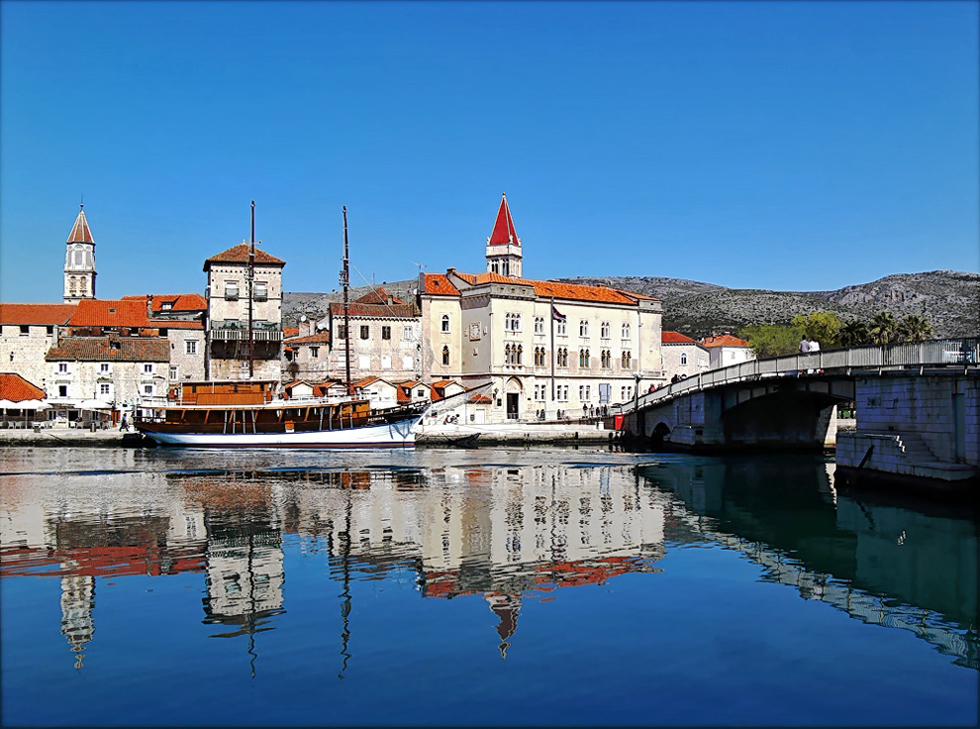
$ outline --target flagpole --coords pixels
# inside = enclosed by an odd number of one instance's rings
[[[550,310],[549,314],[551,338],[551,350],[552,354],[551,358],[551,399],[554,404],[555,401],[555,361],[557,357],[557,353],[555,349],[555,336],[554,334],[555,320],[554,297],[551,297],[550,304]]]

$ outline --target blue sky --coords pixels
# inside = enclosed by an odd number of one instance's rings
[[[506,191],[525,253],[524,276],[541,279],[591,275],[668,275],[742,288],[821,290],[870,281],[892,273],[980,268],[978,6],[977,2],[214,2],[1,2],[0,18],[0,301],[60,302],[65,244],[81,198],[97,244],[98,296],[203,292],[203,261],[249,237],[249,201],[256,201],[256,236],[267,251],[285,260],[284,285],[287,292],[336,290],[342,249],[342,205],[348,207],[353,284],[399,280],[448,267],[479,273],[501,194]]]

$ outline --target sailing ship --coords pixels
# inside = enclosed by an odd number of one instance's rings
[[[346,357],[345,395],[288,399],[278,392],[278,381],[253,379],[252,342],[249,347],[249,379],[241,381],[184,382],[169,392],[167,405],[137,414],[133,424],[137,430],[160,445],[211,447],[291,447],[314,448],[365,447],[414,447],[416,426],[428,408],[428,403],[415,403],[383,409],[374,409],[368,399],[356,397],[351,384],[349,337],[345,337]],[[345,331],[349,331],[349,273],[347,212],[344,206],[344,258],[340,276],[344,297]],[[247,276],[249,285],[249,337],[253,336],[252,321],[254,262],[254,200],[252,206],[252,235]]]

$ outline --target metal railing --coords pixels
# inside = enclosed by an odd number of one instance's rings
[[[640,396],[636,400],[619,405],[619,413],[628,413],[689,392],[695,392],[726,384],[767,379],[773,377],[823,375],[829,373],[850,373],[854,370],[892,370],[931,366],[977,366],[980,361],[980,338],[970,338],[935,340],[919,343],[908,343],[889,345],[874,345],[783,356],[758,360],[752,360],[723,368],[706,371]]]

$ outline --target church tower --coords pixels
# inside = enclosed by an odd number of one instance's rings
[[[95,243],[85,216],[82,205],[68,238],[64,272],[64,303],[75,304],[84,299],[94,299],[96,274],[95,255]]]
[[[491,236],[488,238],[486,251],[487,271],[515,278],[522,278],[522,255],[521,242],[517,235],[506,197],[504,192]]]

